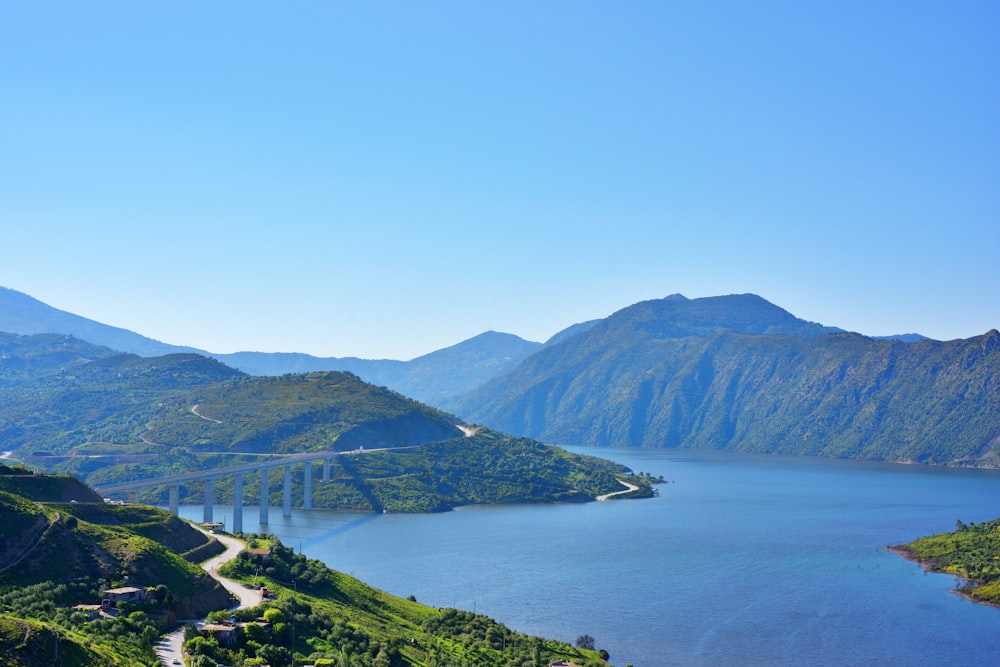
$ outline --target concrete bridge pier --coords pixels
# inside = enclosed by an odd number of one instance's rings
[[[323,460],[323,471],[322,482],[325,483],[329,482],[330,478],[330,473],[331,459],[325,458]]]
[[[234,480],[234,498],[233,521],[233,532],[242,532],[243,528],[243,485],[244,479],[242,474],[236,474]]]
[[[213,523],[213,512],[214,508],[213,503],[213,484],[214,478],[210,477],[205,479],[204,494],[203,523]]]
[[[287,518],[291,516],[291,507],[292,503],[291,492],[291,486],[292,480],[291,476],[292,468],[291,464],[285,466],[284,473],[283,509],[283,517]]]
[[[312,499],[312,483],[313,461],[306,461],[305,465],[303,481],[304,487],[304,492],[303,509],[310,510],[313,508]]]
[[[178,515],[179,511],[179,485],[174,484],[168,486],[168,507],[170,512],[175,515]]]
[[[138,490],[127,491],[127,503],[132,504],[138,503]]]
[[[269,491],[268,468],[261,468],[260,493],[260,506],[259,523],[262,525],[268,525],[269,495]]]

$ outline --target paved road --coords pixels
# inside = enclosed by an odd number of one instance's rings
[[[240,601],[236,608],[244,608],[256,606],[261,603],[261,597],[258,589],[248,588],[244,585],[222,576],[218,574],[217,569],[227,562],[236,558],[240,551],[245,548],[245,544],[238,539],[220,534],[212,534],[198,527],[203,532],[216,538],[227,547],[226,551],[205,562],[202,567],[235,597]]]
[[[227,547],[225,551],[205,562],[202,566],[208,573],[239,600],[239,604],[232,608],[243,608],[255,606],[262,602],[259,590],[250,588],[218,574],[217,569],[230,560],[234,559],[245,546],[243,542],[229,536],[213,534],[195,525],[198,530],[217,539]],[[205,619],[182,620],[182,627],[162,637],[155,648],[155,652],[162,664],[169,667],[175,665],[183,664],[182,646],[183,642],[184,624],[199,624]]]

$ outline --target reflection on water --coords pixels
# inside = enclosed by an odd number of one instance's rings
[[[438,515],[368,514],[297,509],[289,519],[271,509],[271,524],[265,528],[288,545],[379,588],[437,606],[454,606],[490,615],[517,630],[568,641],[586,632],[611,653],[613,664],[658,667],[665,665],[948,665],[993,664],[1000,653],[1000,610],[976,605],[948,593],[954,579],[927,573],[882,548],[955,527],[955,519],[980,522],[1000,515],[1000,473],[708,452],[574,449],[672,480],[655,499],[574,505],[473,507]],[[256,508],[244,508],[244,527],[256,530]],[[201,507],[186,507],[181,514],[199,521]],[[231,508],[216,507],[216,516],[231,514]]]

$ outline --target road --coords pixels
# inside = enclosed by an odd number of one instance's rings
[[[248,608],[260,604],[261,598],[259,590],[253,589],[218,574],[217,569],[227,562],[236,558],[240,551],[245,548],[245,544],[238,539],[220,534],[213,534],[201,528],[196,527],[210,537],[215,537],[227,547],[225,551],[205,562],[202,567],[236,598],[240,601],[236,608]]]
[[[601,495],[595,498],[598,501],[605,501],[614,496],[631,492],[639,489],[639,487],[619,479],[617,480],[627,488],[621,491]]]
[[[226,546],[226,551],[205,562],[202,567],[240,602],[232,609],[252,607],[261,603],[260,590],[250,588],[220,575],[217,571],[223,564],[235,558],[246,547],[241,541],[225,535],[213,534],[195,525],[198,530],[218,540]],[[184,629],[183,625],[201,623],[205,619],[183,620],[182,626],[161,638],[154,651],[163,665],[168,666],[183,664],[182,650]]]

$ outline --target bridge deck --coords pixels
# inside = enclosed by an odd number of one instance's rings
[[[159,485],[173,485],[200,479],[214,478],[218,476],[243,473],[278,467],[299,462],[328,458],[348,454],[358,453],[358,450],[346,451],[338,451],[328,450],[279,456],[275,455],[269,458],[254,462],[221,468],[184,473],[156,478],[150,478],[92,487],[100,494],[110,494],[143,489]]]

